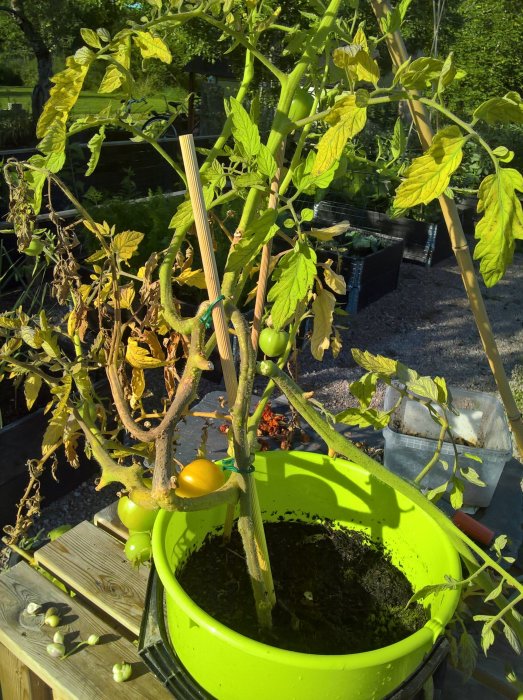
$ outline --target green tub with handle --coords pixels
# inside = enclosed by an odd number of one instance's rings
[[[429,610],[430,618],[423,628],[397,643],[368,652],[336,655],[316,655],[283,650],[252,640],[224,626],[196,605],[178,583],[174,571],[202,542],[207,534],[223,524],[226,509],[222,508],[191,513],[159,512],[153,531],[153,555],[158,574],[165,588],[168,629],[173,646],[187,670],[207,692],[219,700],[379,700],[399,686],[420,664],[450,620],[459,600],[459,590],[447,590],[431,595],[422,602]],[[264,518],[269,521],[287,512],[309,520],[316,514],[346,526],[366,532],[373,540],[383,542],[394,564],[403,571],[416,591],[424,586],[443,582],[445,574],[459,579],[461,572],[458,555],[444,532],[427,514],[408,499],[369,475],[367,471],[354,463],[313,453],[276,451],[259,453],[255,459],[257,485]]]

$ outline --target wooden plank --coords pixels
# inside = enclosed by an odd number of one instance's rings
[[[2,644],[0,644],[0,695],[3,700],[53,700],[53,695],[51,689],[23,663],[18,659]]]
[[[24,562],[20,563],[0,575],[0,642],[25,665],[55,691],[55,697],[61,700],[142,700],[147,697],[162,700],[172,697],[146,668],[139,658],[134,645],[116,633],[113,629],[80,603],[78,598],[72,598],[68,596]],[[51,658],[45,650],[56,630],[42,624],[41,616],[29,616],[24,612],[28,602],[38,602],[46,607],[53,606],[58,608],[63,624],[58,628],[65,636],[66,646],[70,647],[75,641],[87,639],[91,633],[100,636],[100,643],[95,646],[86,647],[64,660]],[[112,666],[123,661],[133,664],[133,677],[128,681],[119,685],[112,680]],[[5,700],[22,700],[22,696],[7,697]]]
[[[145,566],[134,568],[124,556],[122,544],[109,534],[85,521],[35,552],[35,561],[121,624],[138,637],[145,598],[149,568]]]
[[[126,541],[129,536],[129,532],[119,519],[117,512],[117,507],[118,501],[115,502],[106,507],[94,515],[93,521],[96,526],[105,530],[122,541]]]

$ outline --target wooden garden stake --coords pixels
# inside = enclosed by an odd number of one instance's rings
[[[199,172],[194,141],[192,134],[179,136],[179,141],[185,170],[187,177],[187,185],[194,214],[195,226],[202,258],[203,267],[210,302],[215,302],[221,295],[220,281],[217,269],[212,240]],[[218,349],[221,361],[229,405],[232,409],[237,393],[237,380],[227,322],[222,301],[218,301],[212,309],[212,314]]]
[[[471,255],[454,200],[443,194],[438,198],[447,227],[468,299],[486,355],[507,415],[516,443],[520,455],[523,456],[523,423],[521,414],[516,404],[499,352],[475,272]],[[432,141],[433,134],[427,109],[417,99],[407,101],[421,143],[424,150],[428,149]],[[409,58],[401,33],[397,31],[386,36],[387,47],[396,69]],[[374,12],[378,20],[390,12],[389,0],[370,0]]]

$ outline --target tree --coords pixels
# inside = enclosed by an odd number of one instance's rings
[[[53,60],[58,52],[69,53],[81,43],[79,31],[82,26],[101,26],[111,29],[116,23],[120,24],[126,15],[133,16],[141,9],[136,3],[131,6],[123,0],[111,0],[107,2],[103,0],[32,0],[28,3],[24,0],[9,0],[9,4],[0,6],[0,13],[4,14],[3,38],[2,47],[3,53],[17,51],[22,47],[28,47],[36,59],[38,78],[32,94],[32,116],[37,120],[49,95],[51,84],[50,80],[53,73]]]

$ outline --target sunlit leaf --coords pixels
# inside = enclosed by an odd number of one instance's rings
[[[112,241],[112,249],[121,260],[125,261],[130,260],[137,250],[139,245],[145,235],[138,231],[129,230],[116,234]]]
[[[143,59],[156,58],[165,63],[170,64],[172,60],[171,52],[163,40],[158,36],[153,36],[150,32],[138,31],[133,38],[135,43],[140,50]]]
[[[97,134],[92,136],[87,145],[91,153],[88,163],[88,167],[86,172],[86,176],[90,176],[94,171],[98,163],[100,157],[102,145],[105,138],[105,128],[103,125]]]
[[[42,384],[42,379],[39,375],[35,374],[29,374],[26,378],[24,384],[24,392],[27,406],[28,410],[31,410],[37,398],[41,388]]]
[[[405,178],[397,189],[393,207],[400,209],[407,209],[420,204],[427,204],[442,194],[448,186],[451,176],[461,163],[463,152],[463,146],[467,139],[457,126],[450,126],[443,129],[436,134],[430,147],[425,154],[415,159],[405,172]]]
[[[484,213],[476,227],[475,237],[479,240],[474,251],[474,259],[480,260],[480,271],[487,288],[495,285],[503,276],[507,267],[512,261],[514,253],[516,239],[523,239],[523,210],[516,192],[523,192],[523,177],[517,170],[510,168],[499,168],[497,173],[489,175],[483,180],[480,186],[478,196],[478,212]]]
[[[236,141],[241,147],[248,157],[256,156],[260,151],[261,142],[258,127],[253,122],[249,114],[238,100],[234,98],[230,98],[230,105],[233,127],[233,135]]]
[[[329,169],[338,161],[349,138],[353,137],[364,128],[367,117],[367,111],[365,107],[358,106],[357,95],[351,94],[338,101],[325,120],[332,125],[321,138],[318,144],[317,153],[312,172],[315,176],[320,175]]]

